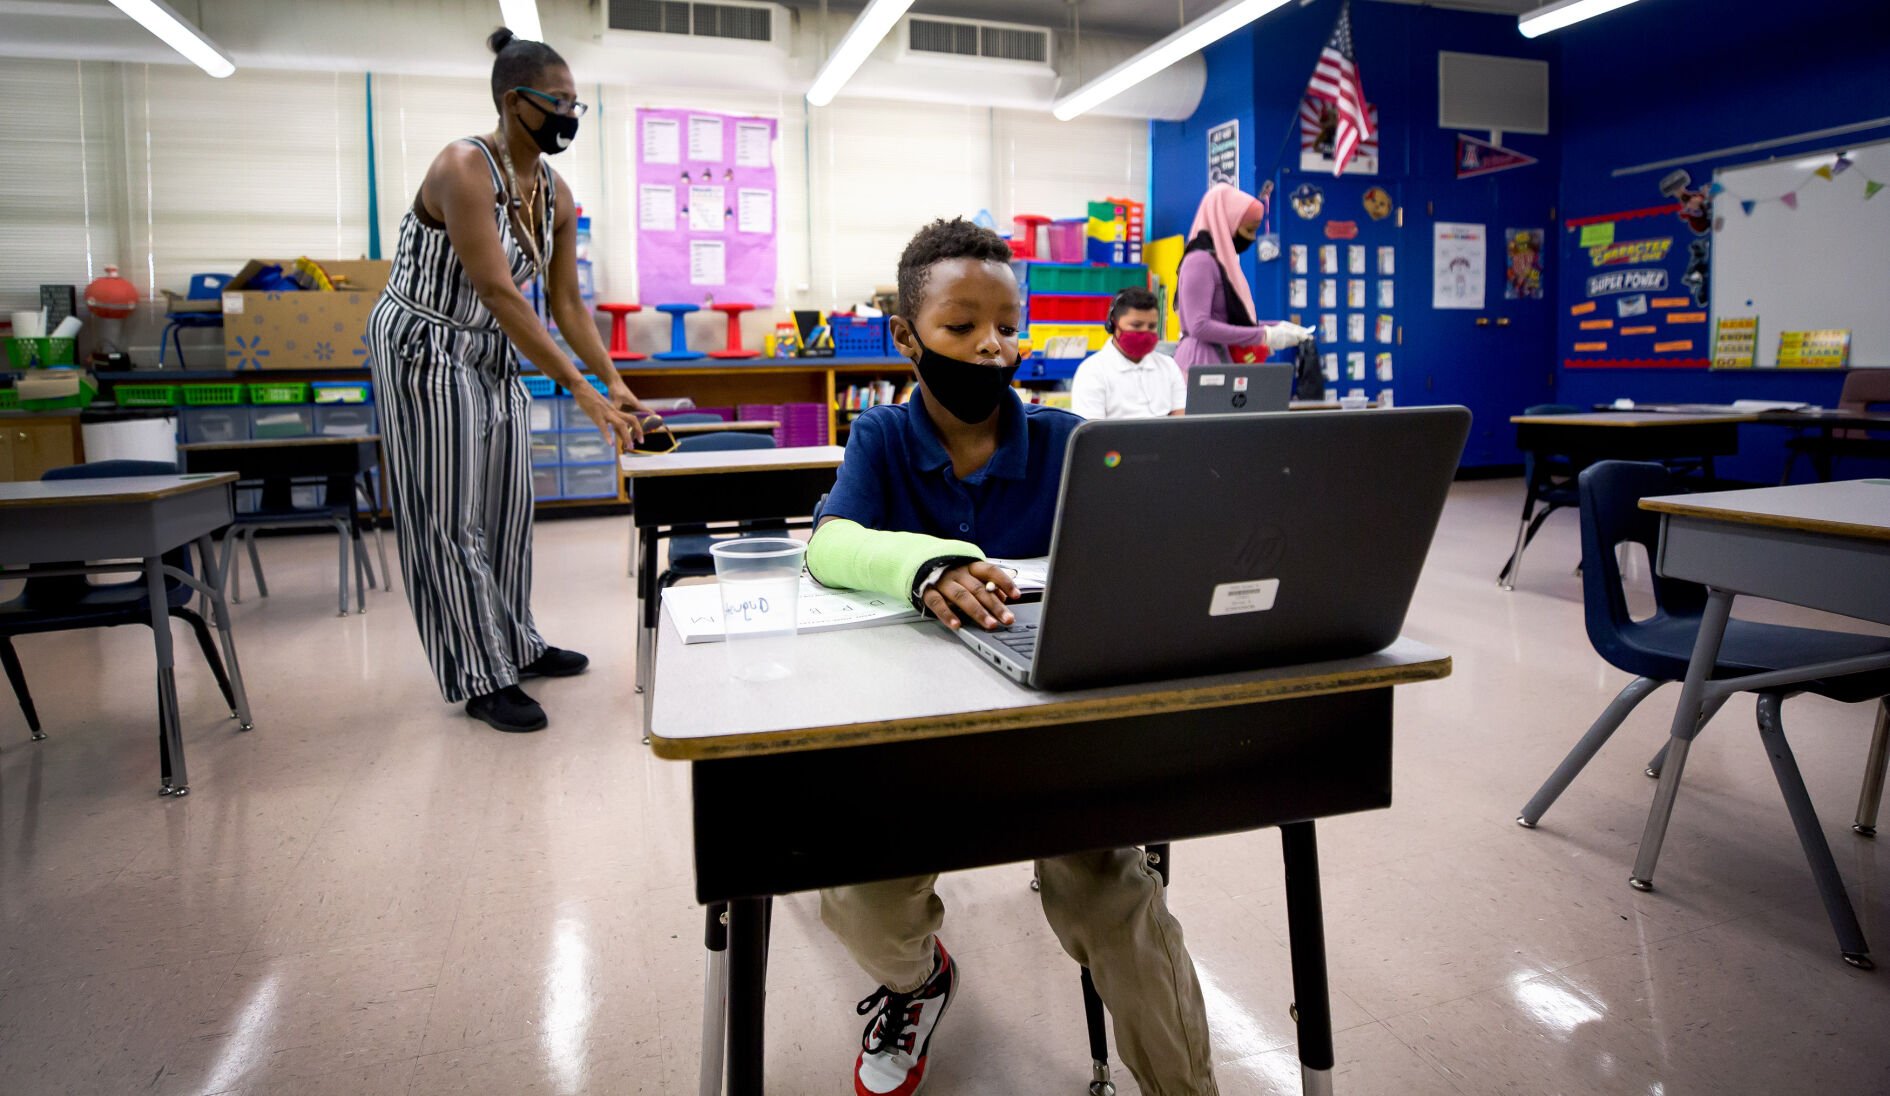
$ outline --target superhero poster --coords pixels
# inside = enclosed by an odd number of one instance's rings
[[[1537,228],[1522,229],[1510,228],[1505,231],[1507,261],[1505,285],[1505,299],[1540,300],[1543,296],[1543,268],[1544,230]]]

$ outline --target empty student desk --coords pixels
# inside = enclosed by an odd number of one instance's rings
[[[1890,480],[1863,480],[1642,499],[1641,507],[1661,514],[1660,548],[1655,566],[1660,574],[1705,585],[1710,593],[1671,730],[1669,748],[1631,879],[1636,887],[1649,888],[1701,707],[1733,692],[1783,688],[1793,683],[1890,668],[1890,655],[1869,656],[1723,680],[1709,680],[1734,599],[1741,595],[1760,597],[1890,625]],[[1781,787],[1846,960],[1868,966],[1867,947],[1827,844],[1783,736],[1768,745]],[[1865,778],[1881,792],[1883,758],[1876,756],[1877,771]]]
[[[822,496],[831,490],[844,450],[838,446],[680,453],[622,459],[623,474],[634,490],[631,556],[634,565],[640,625],[637,652],[637,689],[644,694],[644,728],[649,723],[660,592],[656,588],[658,543],[674,526],[779,519],[789,528],[810,525],[790,519],[809,519]]]
[[[773,433],[782,425],[776,420],[738,420],[732,421],[671,424],[665,423],[666,428],[678,438],[701,434],[720,433]]]
[[[238,718],[246,730],[252,723],[210,534],[233,521],[232,474],[195,474],[32,482],[0,483],[0,565],[0,578],[28,578],[22,565],[137,558],[147,581],[157,662],[161,795],[187,795],[189,786],[175,684],[166,577],[178,579],[205,594],[213,607]],[[199,552],[199,575],[193,576],[163,566],[162,554],[194,542]],[[134,568],[123,563],[32,571],[32,577],[123,572]]]
[[[1366,658],[1060,694],[1025,689],[994,670],[934,621],[801,636],[795,641],[791,676],[762,684],[731,680],[722,643],[684,645],[668,620],[655,674],[658,693],[650,735],[656,756],[691,762],[697,899],[730,903],[728,1093],[743,1096],[762,1092],[765,898],[797,891],[1276,826],[1281,826],[1302,1071],[1307,1093],[1331,1093],[1332,1053],[1314,819],[1391,805],[1392,687],[1448,676],[1449,656],[1406,638]],[[897,773],[921,774],[963,808],[948,826],[908,826],[863,857],[860,800],[835,789],[882,787]],[[842,1008],[845,1003],[822,1001],[804,1007]]]

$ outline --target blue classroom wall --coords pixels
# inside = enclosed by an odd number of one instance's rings
[[[1339,13],[1335,0],[1275,11],[1205,52],[1209,84],[1197,112],[1185,122],[1152,123],[1152,237],[1186,233],[1206,184],[1206,130],[1231,118],[1241,121],[1242,188],[1254,193],[1265,178],[1277,187],[1272,226],[1288,242],[1324,243],[1323,226],[1329,219],[1358,222],[1360,243],[1397,242],[1396,319],[1403,341],[1392,347],[1366,346],[1368,363],[1379,349],[1394,352],[1396,381],[1382,385],[1371,372],[1363,384],[1341,377],[1339,388],[1363,387],[1371,394],[1390,386],[1400,404],[1465,403],[1476,416],[1466,466],[1519,465],[1508,415],[1553,398],[1554,265],[1547,267],[1544,300],[1503,300],[1503,230],[1507,225],[1548,228],[1556,199],[1558,146],[1553,136],[1507,134],[1503,145],[1540,159],[1536,165],[1470,180],[1455,179],[1456,131],[1437,126],[1437,55],[1440,49],[1554,61],[1555,43],[1521,38],[1512,17],[1358,0],[1351,11],[1356,58],[1368,100],[1379,107],[1380,169],[1375,176],[1300,173],[1298,109],[1309,75]],[[1488,308],[1477,313],[1431,311],[1430,223],[1435,219],[1484,223],[1490,232]],[[1297,313],[1313,324],[1321,308],[1288,309],[1286,261],[1258,263],[1252,249],[1243,257],[1262,319]],[[1368,220],[1359,202],[1365,187],[1385,186],[1403,210],[1403,227]],[[1306,181],[1321,188],[1326,204],[1318,218],[1303,221],[1290,211],[1286,195]],[[1503,321],[1503,326],[1471,327],[1478,315]],[[1309,285],[1319,281],[1315,262]]]
[[[1554,89],[1562,153],[1561,186],[1567,216],[1662,205],[1659,180],[1670,168],[1615,178],[1613,170],[1890,115],[1890,16],[1881,0],[1800,0],[1786,8],[1764,0],[1648,0],[1561,31]],[[1639,401],[1726,402],[1741,398],[1800,400],[1834,406],[1843,375],[1769,370],[1715,372],[1689,369],[1573,369],[1558,365],[1558,399],[1580,405],[1626,397]],[[1776,482],[1784,457],[1785,430],[1745,427],[1739,456],[1721,463],[1723,475],[1756,482]],[[1887,128],[1720,157],[1681,163],[1698,186],[1710,182],[1717,167],[1890,139]],[[1559,347],[1572,342],[1570,307],[1584,300],[1581,278],[1564,278],[1558,303]],[[1692,235],[1674,218],[1676,246]],[[1718,216],[1741,217],[1737,207],[1715,210]],[[1840,474],[1871,472],[1860,465],[1840,468]]]

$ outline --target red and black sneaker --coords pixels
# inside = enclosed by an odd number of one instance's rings
[[[856,1006],[859,1014],[872,1016],[863,1034],[862,1049],[855,1066],[855,1096],[911,1096],[919,1090],[926,1076],[930,1041],[955,992],[958,967],[935,936],[935,969],[924,984],[912,993],[896,993],[883,986]]]

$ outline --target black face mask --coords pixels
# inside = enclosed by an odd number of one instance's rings
[[[1019,367],[1015,364],[1005,367],[993,367],[952,358],[927,348],[914,332],[914,339],[922,351],[915,366],[928,396],[937,400],[943,409],[966,424],[983,423],[996,410]]]
[[[1232,242],[1233,247],[1237,254],[1243,253],[1251,247],[1255,241],[1255,237],[1248,237],[1236,232],[1233,237]]]
[[[526,131],[543,154],[554,155],[566,150],[574,139],[579,127],[579,119],[575,116],[556,113],[539,107],[542,118],[536,129],[526,124]],[[524,120],[522,115],[519,122],[524,126]]]

